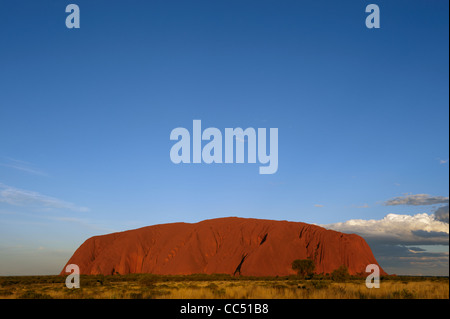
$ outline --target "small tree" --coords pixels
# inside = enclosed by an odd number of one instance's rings
[[[334,270],[331,274],[331,278],[333,281],[340,282],[344,282],[350,278],[350,274],[349,274],[347,266],[343,265],[340,266],[340,267]]]
[[[315,266],[314,261],[310,259],[305,259],[301,260],[297,259],[292,262],[292,269],[296,271],[298,275],[304,277],[313,273]]]

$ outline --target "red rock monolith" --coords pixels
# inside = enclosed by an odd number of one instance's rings
[[[305,223],[245,218],[230,217],[207,220],[196,223],[176,223],[156,225],[89,238],[77,249],[67,264],[78,264],[81,274],[102,274],[106,275],[117,274],[142,273],[184,275],[198,273],[212,274],[214,273],[237,274],[253,276],[282,276],[296,274],[291,267],[293,261],[297,259],[312,259],[315,263],[315,273],[330,273],[342,265],[347,265],[350,275],[364,274],[367,264],[378,264],[369,246],[363,238],[354,234],[346,234]],[[380,267],[380,274],[386,274]],[[65,274],[64,267],[61,274]]]

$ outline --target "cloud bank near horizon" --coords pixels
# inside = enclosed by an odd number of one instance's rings
[[[437,208],[434,214],[421,213],[413,215],[395,214],[387,214],[383,219],[354,219],[343,222],[320,226],[330,229],[347,233],[356,233],[365,239],[371,248],[374,255],[384,270],[391,274],[416,275],[449,275],[449,238],[448,205]]]
[[[421,214],[412,215],[388,214],[384,218],[377,220],[352,219],[345,222],[334,223],[320,226],[330,229],[346,233],[355,233],[365,238],[365,239],[382,243],[409,245],[437,245],[448,244],[449,224],[436,218],[434,214],[421,213]]]

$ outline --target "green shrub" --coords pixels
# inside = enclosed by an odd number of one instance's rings
[[[304,277],[307,275],[312,275],[313,272],[315,268],[314,260],[306,259],[301,260],[297,259],[292,262],[292,269],[296,271],[297,271],[298,275]]]
[[[340,266],[340,267],[334,270],[331,274],[331,278],[333,281],[340,282],[344,282],[350,279],[350,274],[349,274],[347,266],[343,265]]]

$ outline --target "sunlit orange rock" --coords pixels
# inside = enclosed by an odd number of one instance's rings
[[[197,223],[175,223],[150,226],[137,229],[89,238],[77,249],[67,264],[78,264],[81,274],[105,274],[103,275],[138,273],[169,274],[219,273],[258,276],[283,276],[295,273],[290,266],[295,259],[312,259],[316,262],[315,273],[330,273],[342,265],[347,266],[351,275],[364,274],[367,264],[378,264],[370,248],[363,238],[354,234],[345,234],[306,223],[231,217],[207,220]],[[386,274],[380,267],[380,274]],[[63,267],[61,274],[66,274]]]

